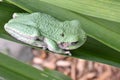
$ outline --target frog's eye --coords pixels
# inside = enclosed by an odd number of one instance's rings
[[[71,45],[75,45],[79,43],[79,41],[75,41],[77,42],[71,42]]]
[[[64,33],[59,34],[63,37],[64,37]]]

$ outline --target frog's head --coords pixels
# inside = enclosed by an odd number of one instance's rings
[[[63,32],[61,33],[61,37],[58,43],[59,47],[66,50],[70,50],[75,49],[81,46],[85,43],[86,39],[86,35],[82,28],[80,26],[80,22],[77,20],[73,20],[71,21],[66,21],[63,23],[63,27],[62,28]]]

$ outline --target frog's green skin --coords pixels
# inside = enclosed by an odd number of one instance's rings
[[[7,32],[17,39],[28,44],[39,47],[47,48],[51,51],[58,53],[67,53],[69,52],[65,50],[70,50],[75,49],[81,46],[86,40],[86,35],[82,28],[81,30],[80,24],[78,20],[66,21],[63,22],[58,20],[51,16],[50,15],[38,12],[30,14],[26,13],[14,13],[13,15],[13,19],[9,20],[9,22],[5,24],[5,26],[4,27]]]

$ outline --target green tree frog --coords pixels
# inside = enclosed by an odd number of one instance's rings
[[[36,13],[30,13],[32,14],[26,13],[15,13],[13,14],[13,18],[8,21],[9,22],[4,25],[5,30],[12,36],[18,40],[22,41],[23,42],[34,46],[41,47],[44,49],[47,49],[53,52],[60,53],[70,54],[69,50],[75,49],[81,46],[85,43],[86,39],[86,35],[82,28],[81,27],[80,22],[78,20],[64,21],[60,21],[53,17],[47,14],[38,12],[34,12]]]

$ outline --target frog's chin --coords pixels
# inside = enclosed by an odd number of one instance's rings
[[[64,49],[66,50],[73,50],[79,48],[81,46],[70,46],[66,48]]]
[[[58,45],[61,49],[66,50],[72,50],[77,48],[80,47],[79,44],[73,45],[72,46],[71,42],[61,42],[63,43],[59,43]]]

